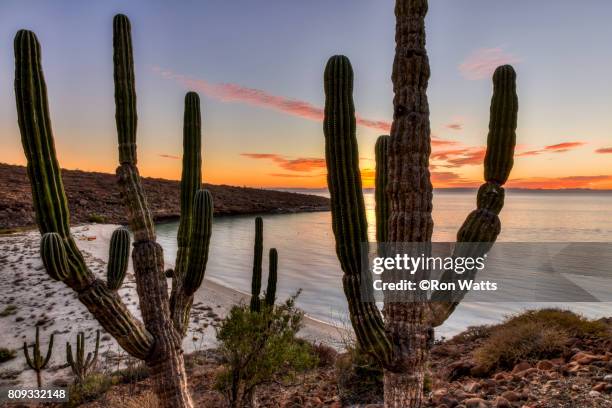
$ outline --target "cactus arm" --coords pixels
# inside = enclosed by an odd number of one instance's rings
[[[71,344],[68,341],[66,344],[66,352],[67,362],[70,366],[72,368],[73,372],[76,372],[76,368],[74,359],[73,357]]]
[[[185,96],[185,102],[183,132],[183,152],[180,197],[181,215],[177,235],[177,254],[174,271],[173,285],[184,276],[188,266],[189,248],[193,225],[193,209],[195,196],[201,186],[201,123],[200,102],[198,94],[194,92],[188,92]]]
[[[343,287],[348,302],[351,322],[360,346],[378,357],[382,362],[388,362],[391,357],[391,345],[385,333],[381,314],[374,303],[361,301],[361,244],[367,242],[367,224],[358,163],[359,159],[356,137],[356,117],[352,98],[353,72],[348,58],[344,56],[332,56],[328,62],[324,74],[325,104],[324,127],[328,185],[330,192],[332,216],[332,227],[336,241],[336,251],[343,273]]]
[[[42,367],[45,367],[48,363],[50,360],[52,353],[54,341],[54,334],[51,334],[49,342],[48,347],[47,353],[43,362],[42,363]]]
[[[378,138],[375,145],[375,160],[376,164],[375,185],[375,202],[376,224],[376,237],[379,244],[384,243],[388,241],[388,228],[389,206],[386,190],[388,181],[387,160],[387,150],[390,137],[383,135]]]
[[[200,190],[196,195],[193,210],[194,214],[193,219],[193,227],[190,246],[188,268],[186,273],[184,286],[186,295],[191,296],[201,285],[205,272],[212,230],[213,208],[213,203],[212,196],[208,190]]]
[[[83,257],[70,233],[68,206],[62,182],[60,169],[56,156],[51,126],[44,78],[41,62],[41,49],[35,34],[26,30],[20,30],[15,37],[15,89],[18,118],[22,142],[28,163],[28,170],[37,222],[41,234],[56,233],[62,238],[68,266],[68,276],[62,280],[79,294],[79,298],[89,310],[119,342],[126,351],[137,357],[145,357],[153,344],[151,336],[144,327],[128,310],[119,297],[113,296],[103,283],[96,280],[85,264]]]
[[[100,342],[100,332],[98,329],[96,332],[96,337],[94,353],[92,364],[96,362],[97,361],[99,348]]]
[[[200,100],[198,94],[194,92],[188,92],[185,96],[185,102],[183,128],[183,155],[180,202],[181,206],[181,214],[177,238],[177,253],[175,265],[172,276],[172,290],[170,302],[173,322],[179,333],[186,334],[189,318],[189,314],[193,299],[193,295],[201,284],[206,266],[212,221],[212,198],[207,191],[207,196],[199,197],[201,190],[201,118]]]
[[[133,58],[130,21],[125,15],[116,15],[113,21],[113,48],[115,95],[116,110],[115,115],[118,137],[119,161],[121,164],[128,163],[135,165],[137,163],[136,142],[137,118],[135,83],[135,77],[133,67]]]
[[[27,364],[30,368],[34,370],[36,369],[36,365],[33,360],[30,356],[29,354],[27,342],[24,341],[23,347],[24,353],[24,355],[26,359]]]
[[[260,298],[262,270],[263,244],[263,221],[261,217],[256,217],[255,222],[255,230],[254,251],[253,266],[251,291],[250,310],[256,312],[260,310]]]
[[[124,280],[128,265],[130,250],[130,238],[129,231],[125,228],[117,228],[112,234],[110,242],[109,255],[109,260],[107,266],[107,285],[110,290],[118,290],[121,286]]]
[[[276,297],[277,272],[278,268],[278,251],[274,248],[269,249],[269,270],[267,286],[265,296],[265,302],[268,307],[273,307],[275,303]]]
[[[458,232],[457,237],[458,244],[455,250],[454,256],[468,256],[477,257],[482,256],[488,252],[496,240],[501,230],[501,224],[498,216],[504,205],[505,192],[503,186],[509,177],[513,164],[514,151],[516,143],[516,131],[518,116],[518,97],[516,91],[516,73],[510,65],[505,65],[497,68],[493,76],[493,94],[491,102],[489,132],[487,139],[487,149],[484,162],[484,171],[485,183],[479,188],[477,196],[477,209],[470,213]],[[434,326],[439,326],[450,316],[465,295],[465,292],[457,292],[450,301],[443,295],[434,292],[432,296],[432,304]],[[447,283],[456,279],[456,274],[452,271],[446,271],[440,280]],[[468,280],[473,273],[462,277]],[[468,243],[463,247],[461,243]],[[470,254],[463,254],[467,250]]]
[[[40,245],[40,254],[45,268],[48,274],[52,279],[61,281],[69,277],[69,272],[67,253],[63,241],[59,234],[51,232],[43,234]]]

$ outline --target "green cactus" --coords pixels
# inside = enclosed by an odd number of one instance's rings
[[[83,332],[79,332],[77,335],[76,352],[73,357],[72,348],[70,342],[66,342],[66,352],[67,362],[71,368],[73,373],[75,376],[75,382],[78,384],[82,384],[87,375],[90,374],[97,361],[100,339],[100,331],[96,330],[96,338],[94,352],[88,352],[85,358],[85,336]]]
[[[37,387],[40,388],[42,387],[42,383],[41,372],[47,365],[50,360],[52,352],[54,335],[52,333],[49,340],[48,349],[46,355],[44,359],[41,353],[39,332],[39,328],[40,327],[36,326],[35,342],[33,346],[32,345],[33,351],[32,356],[29,354],[27,342],[24,342],[23,349],[27,364],[30,368],[36,372],[37,383]]]
[[[269,307],[273,307],[275,303],[276,297],[277,272],[278,264],[278,253],[275,247],[269,250],[269,270],[267,286],[265,294],[265,304]]]
[[[201,229],[193,232],[189,218],[183,236],[194,237],[194,242],[188,244],[193,250],[193,258],[186,252],[182,268],[173,276],[172,303],[169,298],[161,245],[156,242],[155,225],[145,196],[137,166],[136,130],[137,120],[134,69],[130,22],[126,16],[119,14],[113,20],[113,59],[119,164],[117,175],[128,217],[130,230],[134,236],[132,255],[142,322],[131,313],[116,292],[125,275],[129,245],[125,230],[117,233],[111,246],[107,282],[97,279],[88,267],[71,234],[68,206],[54,144],[45,82],[41,62],[41,48],[35,34],[27,30],[18,31],[14,39],[15,62],[15,90],[18,121],[26,159],[37,223],[41,234],[41,255],[48,273],[54,279],[61,280],[78,294],[78,298],[109,334],[133,357],[144,360],[152,371],[153,386],[162,407],[193,407],[188,390],[180,339],[185,332],[194,293],[201,281],[206,260],[212,203],[209,196],[203,201],[207,204],[192,216],[191,210],[182,211],[181,217],[194,218]],[[200,128],[199,101],[196,94],[189,93],[186,97],[184,158],[184,195],[188,196],[182,206],[187,210],[200,186]],[[193,271],[195,275],[185,278],[186,271]]]
[[[328,180],[331,202],[333,231],[336,239],[336,251],[344,274],[343,284],[349,307],[350,316],[360,347],[375,355],[389,371],[396,370],[396,354],[401,347],[386,332],[382,317],[375,305],[362,301],[361,284],[361,266],[363,245],[367,243],[367,225],[362,192],[355,124],[356,120],[352,96],[353,74],[349,59],[343,56],[332,56],[325,69],[324,80],[326,96],[324,126]],[[485,183],[478,192],[478,209],[468,216],[458,233],[458,242],[479,242],[487,244],[479,247],[482,252],[488,250],[497,237],[501,229],[498,215],[503,206],[504,192],[502,186],[509,176],[513,161],[518,106],[514,70],[509,66],[501,66],[494,73],[494,92],[491,107],[490,128],[485,159]],[[389,241],[390,208],[387,187],[390,183],[387,154],[392,140],[387,136],[382,136],[377,140],[375,149],[376,165],[376,236],[379,243]],[[431,299],[433,315],[429,324],[435,327],[448,317],[457,303],[442,302],[439,294],[435,292]]]
[[[250,309],[254,312],[260,312],[260,297],[262,274],[263,243],[263,221],[261,217],[255,217],[255,229],[254,252],[252,277]]]
[[[173,277],[173,287],[170,301],[172,309],[174,324],[182,335],[186,334],[189,321],[189,313],[193,300],[193,295],[200,285],[205,273],[211,234],[213,207],[212,197],[208,191],[201,189],[201,124],[200,101],[198,94],[194,92],[188,92],[185,96],[184,123],[183,128],[183,157],[180,201],[181,205],[181,214],[177,237],[177,252],[175,267],[169,277]]]
[[[130,250],[130,236],[129,231],[125,228],[118,228],[113,233],[110,240],[109,259],[107,266],[107,285],[109,289],[116,291],[122,286],[128,266]]]
[[[336,240],[336,252],[343,272],[343,288],[348,301],[350,316],[359,344],[363,349],[374,354],[384,362],[389,361],[391,354],[391,344],[385,333],[383,320],[375,303],[362,301],[361,290],[362,244],[367,243],[367,224],[359,163],[359,155],[356,137],[356,119],[352,93],[353,89],[353,72],[349,59],[344,56],[334,56],[329,59],[324,73],[325,105],[324,127],[328,185],[330,193],[332,214],[332,227]],[[378,158],[382,158],[384,154],[381,141]],[[386,167],[377,162],[377,171]]]
[[[59,234],[51,232],[43,234],[40,244],[40,252],[43,264],[49,275],[53,279],[59,281],[66,279],[69,275],[69,271],[67,255],[62,238]]]
[[[213,204],[212,195],[206,190],[199,190],[195,197],[195,203],[193,207],[193,227],[190,240],[188,269],[185,278],[185,290],[188,295],[193,295],[200,286],[204,277],[208,254],[212,229],[213,209]]]

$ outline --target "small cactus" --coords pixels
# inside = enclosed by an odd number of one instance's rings
[[[82,384],[86,376],[91,373],[91,371],[97,361],[100,339],[100,331],[97,329],[96,334],[95,348],[93,354],[89,351],[85,357],[85,336],[83,332],[79,332],[77,335],[76,354],[73,356],[71,344],[67,341],[66,345],[66,351],[67,361],[72,370],[72,371],[75,376],[76,383]]]
[[[36,327],[35,342],[33,346],[33,353],[31,357],[29,353],[27,342],[24,342],[23,347],[24,353],[26,360],[27,364],[30,368],[36,372],[37,383],[37,387],[40,388],[42,387],[42,383],[41,372],[47,365],[51,357],[53,346],[53,341],[55,335],[51,334],[46,355],[44,359],[41,353],[39,333],[39,326]]]
[[[271,248],[269,252],[269,272],[267,286],[265,294],[265,302],[268,307],[273,307],[275,303],[276,297],[277,272],[278,266],[278,252],[275,248]]]
[[[111,237],[109,253],[109,260],[107,266],[107,284],[108,288],[115,291],[120,288],[124,280],[128,265],[130,250],[130,236],[129,231],[125,228],[118,228],[113,233]]]

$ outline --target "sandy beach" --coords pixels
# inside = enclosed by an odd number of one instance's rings
[[[35,373],[27,369],[22,350],[24,341],[33,342],[35,332],[35,326],[39,324],[44,353],[50,334],[55,333],[53,354],[49,367],[43,375],[46,383],[69,375],[66,368],[65,347],[67,341],[76,342],[76,336],[79,331],[85,332],[87,352],[93,348],[97,328],[101,330],[100,353],[99,360],[105,370],[124,364],[126,356],[111,336],[106,334],[89,312],[77,299],[73,291],[62,283],[54,281],[46,274],[38,252],[40,236],[37,230],[0,236],[0,292],[7,295],[0,299],[0,312],[5,311],[0,318],[0,330],[3,334],[3,342],[0,346],[18,351],[16,358],[0,365],[0,386],[33,384]],[[186,353],[215,346],[215,326],[226,314],[233,305],[249,299],[248,295],[206,279],[197,294],[191,313],[191,322],[183,346]],[[101,279],[105,279],[106,262],[111,234],[118,225],[102,224],[91,224],[72,227],[72,232],[92,272]],[[306,316],[301,336],[312,341],[322,342],[335,346],[340,344],[340,329]],[[123,287],[118,291],[128,307],[139,317],[139,309],[131,260]],[[165,254],[167,268],[173,267],[175,254]]]

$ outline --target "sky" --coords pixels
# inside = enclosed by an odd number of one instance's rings
[[[324,136],[322,131],[323,71],[328,58],[337,53],[350,57],[355,73],[354,97],[356,106],[362,175],[366,187],[373,184],[375,139],[388,131],[392,116],[391,70],[394,54],[394,2],[390,0],[289,0],[105,1],[101,2],[2,0],[0,10],[0,163],[25,164],[17,123],[13,88],[14,74],[13,37],[20,28],[33,29],[40,41],[57,152],[62,168],[113,172],[117,165],[112,72],[112,16],[117,13],[127,14],[132,23],[139,121],[137,135],[140,172],[145,176],[179,179],[181,174],[183,97],[187,90],[196,90],[202,98],[203,138],[203,180],[208,183],[263,187],[325,188]],[[482,166],[492,88],[491,75],[496,66],[510,62],[516,69],[519,106],[516,159],[509,186],[525,188],[579,188],[612,189],[612,24],[612,2],[605,0],[511,0],[431,0],[426,24],[431,73],[429,92],[433,149],[430,161],[434,187],[473,187],[482,183]]]

